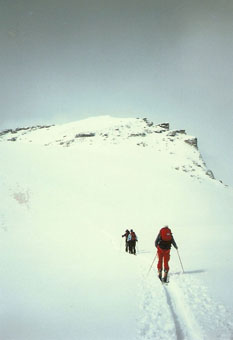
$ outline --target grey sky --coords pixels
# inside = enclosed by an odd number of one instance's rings
[[[1,104],[0,129],[25,125],[55,123],[61,123],[101,114],[110,114],[116,116],[146,116],[156,122],[170,121],[172,128],[185,128],[187,132],[198,137],[201,151],[208,165],[218,178],[233,186],[232,134],[233,122],[233,0],[227,0],[113,0],[106,1],[102,0],[0,0],[0,70],[1,74],[0,91]]]

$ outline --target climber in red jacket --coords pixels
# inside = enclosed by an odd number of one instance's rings
[[[172,245],[177,249],[178,249],[177,245],[172,235],[172,231],[166,226],[165,227],[161,229],[155,241],[155,247],[157,248],[158,260],[157,269],[158,267],[158,276],[161,281],[167,282],[167,278],[169,269],[169,267],[168,263],[170,259],[170,253],[171,245]],[[164,276],[162,279],[162,274],[163,266],[164,264]]]

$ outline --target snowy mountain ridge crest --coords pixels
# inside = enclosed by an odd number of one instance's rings
[[[120,145],[141,147],[153,149],[155,158],[157,153],[162,153],[173,159],[173,166],[175,170],[180,170],[189,173],[193,177],[200,175],[207,175],[214,180],[213,172],[207,168],[198,149],[197,138],[186,134],[186,130],[170,130],[169,122],[163,123],[155,124],[146,118],[117,118],[109,116],[99,116],[88,118],[83,120],[60,125],[47,125],[18,128],[14,130],[10,129],[0,132],[0,142],[19,142],[30,143],[48,146],[77,147],[93,146],[100,147],[106,147]]]
[[[31,142],[34,141],[38,142],[36,136],[39,134],[50,136],[46,138],[51,141],[44,145],[58,144],[68,146],[75,142],[75,138],[101,137],[106,141],[108,136],[110,141],[111,141],[118,137],[124,139],[132,137],[145,137],[149,134],[158,133],[164,133],[169,137],[174,137],[180,134],[186,135],[185,130],[170,130],[169,123],[161,123],[156,125],[146,118],[115,118],[108,116],[100,116],[93,118],[88,118],[80,121],[59,125],[40,125],[29,127],[18,128],[14,130],[12,129],[3,130],[0,134],[0,140],[15,141],[27,141]],[[190,136],[186,136],[185,141],[193,146],[197,147],[197,138]],[[58,140],[53,141],[50,137],[54,136],[62,138]],[[68,136],[61,136],[64,132],[68,133]],[[8,138],[13,134],[13,138]],[[44,143],[44,140],[40,142]]]

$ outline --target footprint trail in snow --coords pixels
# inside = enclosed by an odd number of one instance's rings
[[[161,340],[165,339],[178,340],[208,340],[210,339],[233,340],[233,315],[222,305],[217,303],[208,293],[208,289],[202,285],[201,281],[193,277],[192,273],[176,275],[171,274],[169,285],[163,285],[158,279],[155,271],[151,271],[149,276],[145,276],[145,262],[141,262],[141,268],[144,273],[144,278],[140,287],[141,291],[141,311],[139,321],[139,329],[137,339],[150,340]]]

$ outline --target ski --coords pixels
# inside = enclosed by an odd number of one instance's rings
[[[166,286],[168,285],[169,281],[162,281],[162,284]]]
[[[163,278],[158,276],[158,278],[161,282],[163,285],[168,285],[169,281],[168,278],[165,282]]]
[[[164,285],[168,285],[169,281],[168,280],[166,281],[163,280],[163,278],[158,277],[162,284]]]

